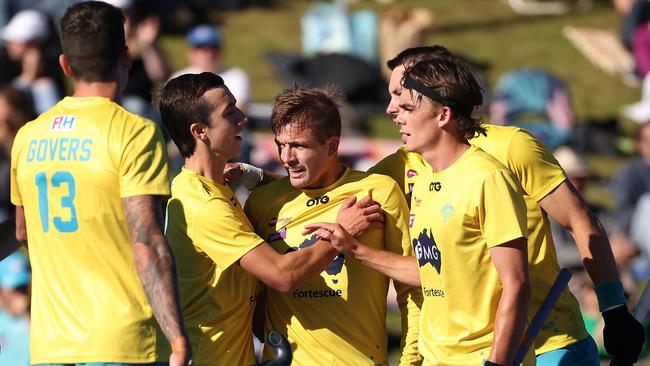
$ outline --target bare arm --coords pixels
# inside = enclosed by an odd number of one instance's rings
[[[585,268],[595,284],[617,281],[619,276],[607,235],[602,225],[570,182],[567,180],[538,202],[542,209],[548,213],[557,223],[569,230],[574,238]]]
[[[512,241],[489,249],[490,255],[502,283],[502,293],[498,306],[495,319],[495,326],[493,343],[489,360],[498,364],[505,365],[511,364],[524,334],[531,291],[528,274],[527,249],[527,242],[525,238],[520,238]]]
[[[268,243],[264,242],[251,250],[241,258],[239,262],[242,267],[270,287],[281,292],[288,292],[293,290],[320,273],[325,270],[338,253],[329,243],[318,241],[308,248],[287,253],[283,255],[275,251]]]
[[[339,224],[333,223],[326,223],[320,222],[306,225],[303,234],[316,231],[319,236],[325,240],[329,241],[338,250],[360,261],[365,265],[370,267],[395,280],[407,285],[414,287],[421,287],[420,278],[418,266],[416,258],[411,256],[402,256],[391,252],[374,249],[366,246],[355,239]]]
[[[16,217],[12,217],[0,223],[0,243],[3,243],[0,247],[0,261],[7,257],[19,248],[22,242],[17,239],[16,232]]]
[[[172,346],[172,358],[170,358],[170,365],[175,357],[183,360],[183,365],[191,359],[191,350],[184,326],[179,299],[175,263],[171,251],[162,231],[162,218],[159,200],[153,196],[143,195],[123,198],[122,203],[131,240],[136,269],[155,316],[162,330]]]

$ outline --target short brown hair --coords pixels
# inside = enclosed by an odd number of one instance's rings
[[[472,117],[472,112],[483,103],[483,90],[475,78],[471,66],[464,60],[458,57],[441,57],[434,60],[422,61],[406,68],[402,81],[403,87],[410,89],[417,104],[421,103],[423,94],[405,85],[411,80],[429,90],[437,96],[436,100],[430,97],[434,106],[446,106],[451,108],[454,113],[456,127],[461,131],[466,139],[470,139],[480,134],[486,135],[482,119]]]
[[[124,29],[124,16],[121,10],[107,3],[98,1],[88,1],[75,4],[68,8],[60,23],[61,29],[61,43],[63,51],[76,79],[88,82],[104,82],[111,81],[121,56],[126,48]]]
[[[276,134],[285,127],[289,125],[300,128],[306,128],[312,131],[320,143],[325,143],[328,138],[333,136],[340,137],[341,133],[341,119],[337,102],[341,97],[341,93],[337,87],[329,86],[324,89],[310,88],[303,88],[295,86],[292,88],[286,89],[279,95],[275,99],[272,106],[271,123],[272,131]]]
[[[194,153],[196,146],[196,142],[190,131],[190,124],[200,122],[210,126],[212,122],[210,116],[214,109],[204,96],[207,91],[219,88],[226,88],[223,79],[214,73],[204,72],[200,74],[185,74],[177,77],[166,83],[160,94],[159,108],[163,124],[169,135],[177,146],[182,156],[186,158]]]
[[[411,66],[418,62],[433,59],[439,57],[451,57],[455,55],[442,45],[434,45],[432,46],[427,46],[407,48],[391,59],[387,61],[387,65],[390,70],[393,70],[397,67],[403,65],[406,67]]]

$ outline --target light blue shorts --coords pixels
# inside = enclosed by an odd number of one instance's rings
[[[561,349],[558,349],[541,354],[536,357],[536,366],[600,366],[600,360],[597,347],[592,337],[588,335],[588,337]]]
[[[156,362],[154,363],[87,363],[65,364],[37,364],[33,366],[168,366],[168,362]]]

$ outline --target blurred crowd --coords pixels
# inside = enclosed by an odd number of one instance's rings
[[[604,186],[613,197],[614,207],[592,207],[606,227],[631,305],[635,304],[641,289],[650,277],[650,136],[650,0],[613,0],[615,7],[622,15],[622,40],[635,56],[639,78],[644,79],[642,98],[637,104],[622,106],[623,116],[636,123],[635,156],[622,155],[625,161],[607,182],[594,175],[586,158],[592,155],[616,151],[616,133],[586,126],[573,115],[567,85],[553,75],[543,70],[523,68],[504,74],[491,92],[490,105],[484,109],[490,123],[520,126],[530,131],[552,149],[578,191],[592,184]],[[52,106],[68,92],[57,61],[61,52],[56,25],[61,13],[71,1],[25,1],[0,1],[0,152],[0,221],[10,216],[13,210],[9,198],[9,175],[12,141],[21,126]],[[133,64],[121,104],[130,111],[159,123],[160,119],[151,94],[166,80],[185,73],[213,72],[221,75],[237,100],[237,106],[245,113],[251,102],[251,82],[242,68],[224,66],[224,36],[215,24],[199,22],[186,26],[186,67],[180,70],[171,70],[166,54],[160,49],[161,13],[144,0],[106,0],[124,11],[127,21],[124,27]],[[29,286],[30,275],[27,257],[24,253],[15,253],[0,263],[0,365],[28,365]],[[571,285],[583,308],[585,322],[604,353],[600,337],[602,323],[591,281],[582,274],[583,268],[571,235],[556,224],[553,232],[559,263],[577,272]],[[424,42],[423,32],[432,22],[431,16],[420,10],[412,12],[390,12],[376,29],[395,35],[383,38],[376,57],[388,58],[415,42]],[[173,144],[169,143],[171,171],[178,172],[183,160]],[[247,163],[250,159],[252,146],[245,145],[241,159]],[[387,94],[385,86],[379,85],[375,92]],[[172,1],[162,1],[160,6],[171,6]],[[349,49],[360,50],[352,45]]]

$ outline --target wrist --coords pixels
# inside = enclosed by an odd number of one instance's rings
[[[171,349],[173,353],[189,353],[191,349],[188,338],[184,336],[179,336],[170,341],[170,343]]]
[[[611,282],[601,283],[595,286],[595,290],[599,305],[599,310],[603,312],[626,304],[626,300],[625,295],[621,281],[613,281]]]
[[[245,187],[250,190],[251,190],[260,183],[263,178],[265,172],[261,169],[252,165],[244,163],[239,163],[242,171],[242,176],[239,182]]]

